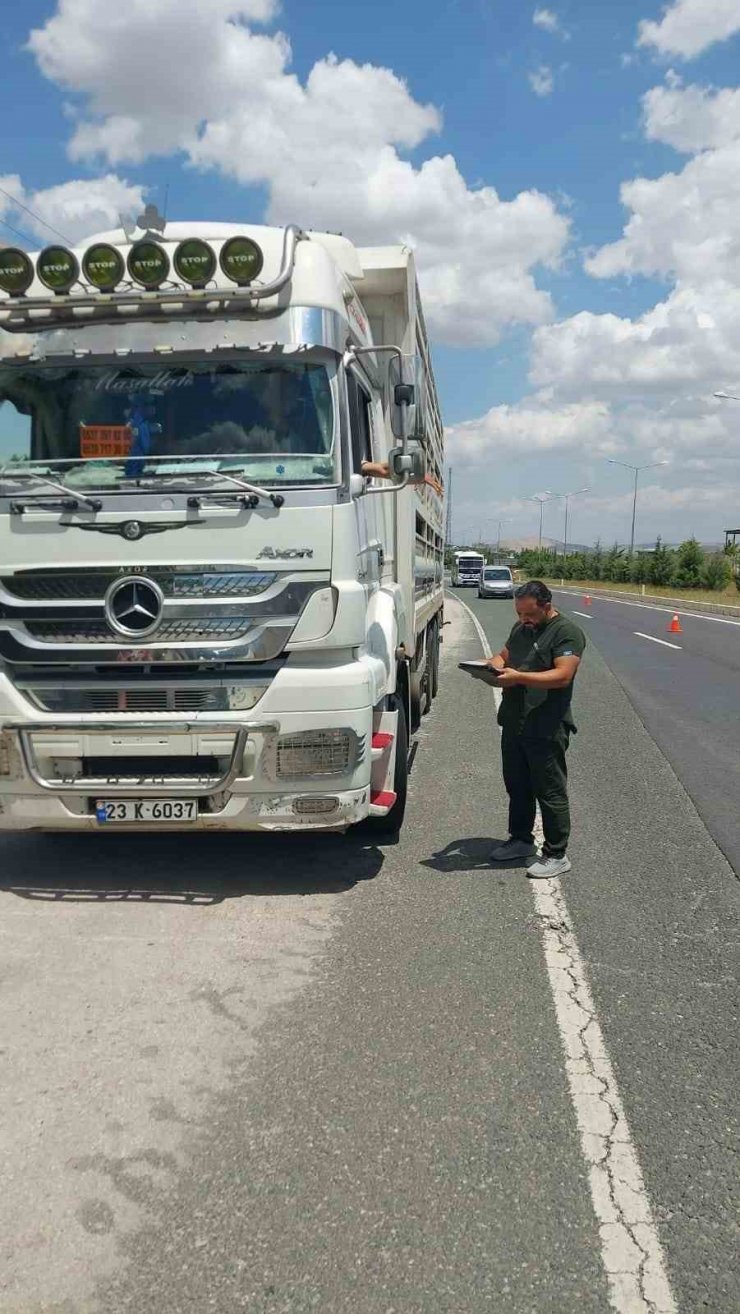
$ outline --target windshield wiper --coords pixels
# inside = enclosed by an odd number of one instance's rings
[[[277,510],[284,505],[285,499],[281,493],[275,493],[223,471],[208,471],[174,476],[176,482],[184,479],[197,480],[224,480],[248,494],[248,498],[235,494],[221,493],[220,501],[238,501],[252,509],[259,504],[260,499],[270,501]],[[219,500],[218,494],[195,495],[188,499],[188,505],[195,508],[205,504],[213,503]],[[161,476],[167,478],[172,476]]]
[[[29,481],[45,485],[63,494],[64,499],[60,505],[62,510],[69,511],[77,510],[81,504],[96,512],[102,509],[102,501],[98,498],[89,497],[83,494],[79,494],[65,484],[52,480],[48,476],[32,471],[17,471],[9,474],[6,466],[0,469],[0,479],[14,481]],[[11,511],[21,515],[25,509],[24,501],[11,502]],[[34,504],[38,499],[46,499],[51,495],[40,492],[32,495]]]

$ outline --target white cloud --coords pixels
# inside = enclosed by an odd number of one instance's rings
[[[598,278],[610,278],[620,274],[640,273],[702,282],[719,278],[740,286],[740,144],[740,140],[696,156],[678,173],[668,173],[655,180],[639,178],[622,185],[621,194],[622,203],[632,211],[621,239],[600,249],[586,263],[587,271]]]
[[[11,216],[16,227],[38,238],[41,246],[62,238],[74,244],[95,232],[118,227],[120,215],[140,210],[144,194],[142,187],[129,184],[112,173],[96,179],[78,179],[28,193],[17,175],[0,177],[0,186],[21,204],[17,207],[0,193],[0,216]]]
[[[651,140],[660,141],[688,154],[728,145],[740,139],[740,88],[713,89],[692,85],[684,87],[674,74],[668,74],[667,85],[655,86],[645,94],[642,101],[646,136]]]
[[[533,14],[533,24],[537,27],[553,34],[557,34],[567,38],[567,34],[562,27],[558,15],[552,10],[545,8],[536,8]]]
[[[543,98],[549,96],[552,92],[554,88],[554,78],[552,70],[549,66],[541,65],[537,69],[532,71],[528,74],[528,78],[531,88],[537,96]]]
[[[417,103],[405,82],[390,70],[329,56],[315,63],[304,83],[290,71],[291,48],[284,33],[253,32],[249,22],[273,18],[277,5],[262,0],[141,0],[117,9],[104,0],[59,0],[56,15],[32,34],[29,43],[43,73],[80,99],[81,109],[70,145],[73,158],[103,157],[112,166],[178,152],[197,169],[214,169],[243,183],[267,186],[269,220],[343,230],[360,242],[406,241],[416,247],[430,328],[438,338],[455,343],[493,344],[509,324],[540,325],[552,317],[551,298],[535,284],[537,266],[556,266],[567,240],[569,224],[549,198],[531,190],[503,200],[491,186],[469,187],[451,156],[430,156],[417,167],[400,153],[420,146],[442,123],[436,107]]]
[[[516,406],[505,405],[494,407],[481,417],[447,428],[450,460],[454,463],[460,460],[484,463],[501,454],[530,455],[582,450],[586,447],[592,450],[611,452],[615,448],[609,438],[612,422],[609,406],[601,401],[580,401],[549,408],[545,397],[539,405],[536,397]]]
[[[714,43],[725,40],[740,31],[740,7],[737,0],[675,0],[665,9],[661,21],[644,20],[639,24],[638,46],[651,46],[663,55],[681,57],[688,60],[698,55]]]

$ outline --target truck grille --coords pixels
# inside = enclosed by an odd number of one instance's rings
[[[156,632],[156,643],[177,642],[189,642],[204,640],[209,642],[230,641],[247,633],[253,623],[249,616],[221,620],[216,618],[164,621]],[[105,623],[87,621],[27,621],[25,629],[34,638],[50,644],[109,644],[119,648],[120,643]]]
[[[0,577],[0,658],[12,666],[39,668],[56,664],[154,663],[269,662],[280,656],[311,594],[328,583],[327,574],[307,571],[259,572],[238,567],[214,565],[173,567],[71,568],[28,570]],[[153,619],[138,632],[135,611],[142,600],[142,615]],[[131,627],[124,617],[134,615]]]
[[[42,602],[103,599],[109,587],[124,574],[144,574],[160,587],[165,597],[208,598],[256,597],[272,586],[279,576],[273,572],[249,572],[229,567],[191,567],[180,569],[130,567],[115,571],[88,569],[61,570],[57,571],[33,570],[1,578],[0,583],[8,593],[19,599]]]
[[[155,688],[121,689],[92,688],[85,690],[66,689],[62,687],[35,690],[31,687],[28,692],[40,709],[50,712],[123,712],[134,713],[222,711],[227,709],[225,692],[219,689],[184,688],[162,689]]]

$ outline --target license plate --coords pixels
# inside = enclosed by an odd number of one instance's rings
[[[171,800],[161,799],[139,800],[128,799],[111,801],[96,800],[96,817],[100,825],[145,822],[184,823],[197,821],[197,799],[185,800]]]

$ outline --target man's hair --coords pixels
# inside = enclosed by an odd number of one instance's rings
[[[552,595],[550,590],[542,581],[536,580],[531,580],[517,587],[514,594],[517,599],[532,598],[542,607],[548,606],[552,600]]]

